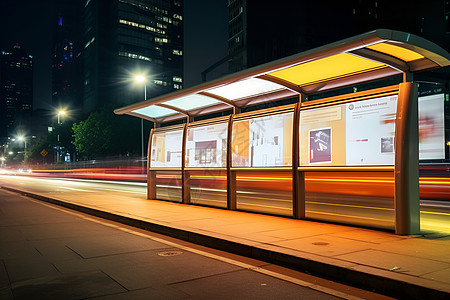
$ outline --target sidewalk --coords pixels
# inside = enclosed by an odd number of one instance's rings
[[[119,196],[108,192],[96,193],[95,198],[75,193],[52,195],[48,193],[34,194],[25,191],[25,187],[20,190],[3,186],[2,188],[20,193],[38,199],[111,220],[134,226],[202,245],[285,266],[336,281],[374,291],[398,298],[419,299],[450,299],[450,235],[432,234],[422,236],[399,236],[392,233],[361,228],[279,217],[181,204],[163,201],[145,200],[140,198]]]

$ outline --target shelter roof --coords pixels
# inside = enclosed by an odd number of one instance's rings
[[[158,123],[162,123],[188,117],[194,117],[206,114],[223,111],[235,107],[239,108],[270,101],[274,101],[297,96],[302,93],[311,94],[397,75],[404,73],[421,71],[450,65],[450,54],[439,46],[427,40],[408,33],[383,29],[370,32],[297,54],[258,66],[192,87],[150,99],[115,110],[115,114],[127,114],[146,119]]]

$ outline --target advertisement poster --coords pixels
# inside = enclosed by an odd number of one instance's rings
[[[398,97],[395,95],[349,103],[345,105],[346,115],[346,165],[350,166],[367,165],[393,165],[395,157],[394,154],[394,142],[397,101]]]
[[[332,128],[322,128],[320,129],[310,130],[309,132],[310,140],[310,144],[309,148],[310,154],[309,159],[309,163],[324,163],[333,161],[331,155],[332,151],[331,136],[332,136],[331,132]]]
[[[302,110],[300,114],[300,145],[300,165],[305,166],[312,165],[335,166],[389,165],[394,165],[394,143],[397,102],[397,95],[352,102],[325,107]]]
[[[333,165],[345,165],[345,153],[346,149],[345,140],[345,112],[341,104],[335,106],[311,109],[301,111],[300,116],[300,120],[299,137],[300,143],[299,147],[300,151],[300,163],[302,166],[313,165],[322,165],[326,166]]]
[[[227,134],[228,130],[228,123],[219,123],[210,125],[188,128],[188,133],[186,145],[186,167],[226,167]]]
[[[175,130],[177,131],[167,132],[154,133],[152,138],[151,155],[151,160],[150,167],[181,167],[182,140],[182,130]]]
[[[419,113],[419,160],[445,159],[445,137],[444,114],[444,102],[445,94],[438,94],[429,96],[419,97],[418,101]]]
[[[293,113],[285,113],[233,122],[232,157],[232,167],[263,167],[286,166],[292,165],[292,139]]]

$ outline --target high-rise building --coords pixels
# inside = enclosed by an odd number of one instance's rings
[[[61,0],[55,3],[55,12],[53,36],[52,78],[52,104],[55,109],[74,109],[82,107],[82,90],[81,37],[81,4],[79,1]]]
[[[404,31],[429,39],[450,51],[450,0],[422,1],[413,2],[405,0],[392,1],[388,0],[315,1],[296,1],[280,0],[276,1],[244,0],[228,0],[229,30],[228,47],[229,57],[229,71],[234,72],[297,53],[375,29],[382,28]]]
[[[15,44],[9,51],[2,51],[0,58],[0,138],[3,139],[20,134],[26,134],[25,129],[29,127],[27,122],[31,122],[31,115],[33,107],[33,57],[26,52],[19,44]]]
[[[146,79],[146,94],[149,98],[183,88],[183,0],[86,0],[83,9],[84,18],[83,27],[83,109],[88,112],[97,107],[111,103],[118,106],[129,104],[144,99],[144,85],[138,86],[133,82],[136,75],[144,75]]]

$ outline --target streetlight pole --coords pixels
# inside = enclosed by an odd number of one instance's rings
[[[142,161],[142,165],[144,165],[144,158],[145,160],[144,153],[144,133],[143,118],[141,118],[141,151]],[[148,99],[147,98],[147,86],[145,81],[144,86],[144,100]]]
[[[56,159],[58,164],[60,161],[60,148],[59,144],[60,140],[60,136],[58,132],[57,136],[57,140],[58,144],[57,149],[57,157]],[[59,110],[57,114],[57,124],[59,125],[61,124],[60,120],[60,116],[65,115],[66,112],[63,110]]]
[[[141,155],[142,167],[144,167],[144,161],[145,160],[144,153],[144,133],[143,118],[141,118]],[[141,83],[143,82],[144,84],[144,100],[148,99],[147,98],[147,87],[146,80],[145,76],[141,75],[139,75],[135,77],[136,82]]]

